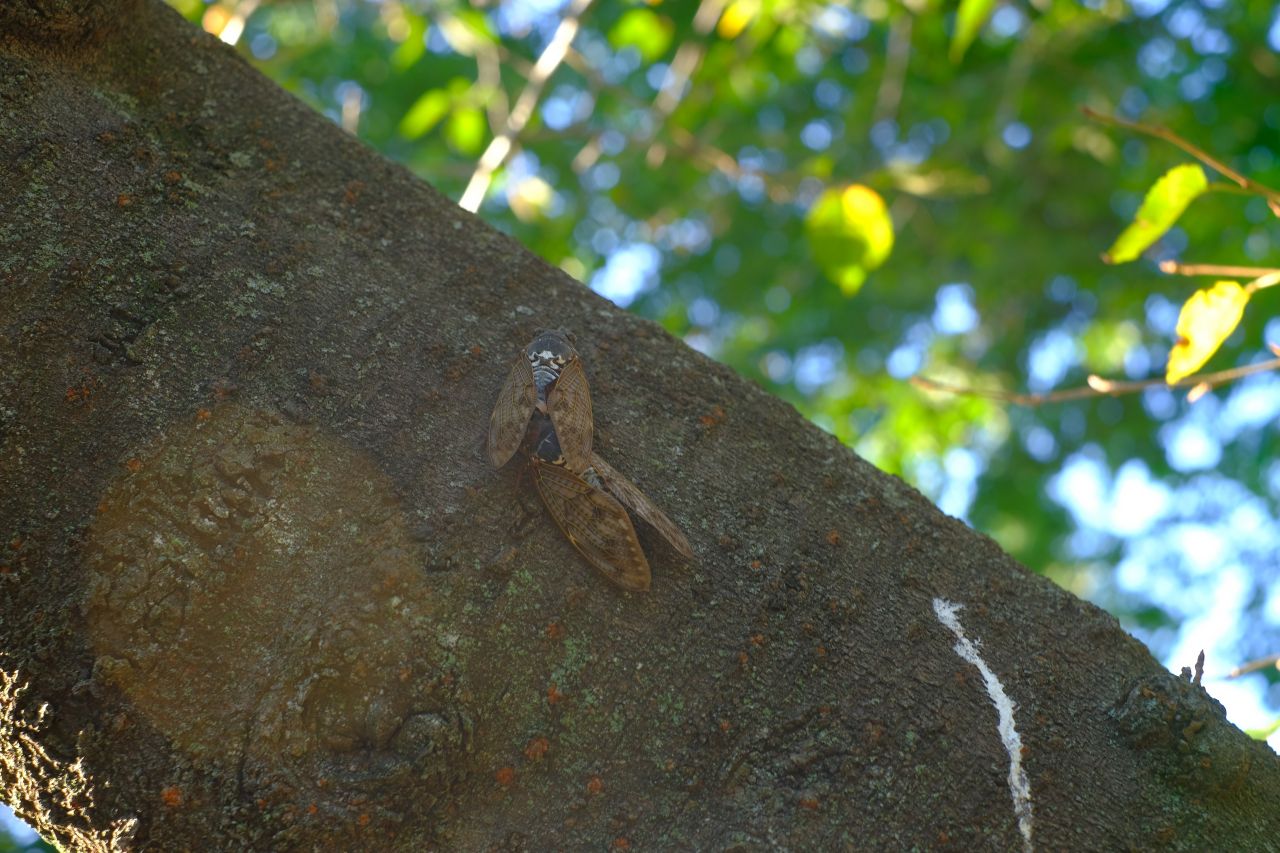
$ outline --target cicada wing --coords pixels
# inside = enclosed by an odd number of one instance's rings
[[[488,442],[488,452],[491,463],[496,469],[506,464],[518,449],[525,435],[528,424],[537,402],[537,392],[530,363],[522,353],[518,358],[500,392],[491,417]]]
[[[612,582],[627,590],[646,591],[650,588],[651,572],[626,510],[612,497],[563,467],[544,463],[534,457],[532,467],[535,484],[544,503],[561,530],[582,555]]]
[[[573,472],[581,473],[590,463],[593,440],[593,421],[590,394],[581,359],[574,357],[565,364],[547,397],[547,408],[555,428],[566,464]]]
[[[681,555],[690,560],[694,560],[694,554],[687,539],[679,527],[634,484],[597,454],[593,453],[591,458],[592,466],[607,490],[623,504],[658,531]]]

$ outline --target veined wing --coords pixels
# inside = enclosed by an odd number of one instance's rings
[[[629,517],[620,503],[608,494],[586,482],[579,476],[561,466],[545,463],[535,457],[531,460],[534,480],[541,497],[560,529],[585,558],[611,581],[624,589],[646,592],[650,587],[651,573]]]
[[[547,397],[547,407],[554,426],[566,464],[575,473],[581,473],[590,463],[593,440],[593,428],[592,407],[588,385],[580,358],[574,357],[565,363],[555,383]]]
[[[500,392],[491,417],[488,441],[488,453],[491,464],[496,468],[502,467],[514,454],[523,440],[529,420],[537,403],[537,393],[530,363],[522,351],[513,366]]]
[[[623,504],[658,531],[681,555],[690,560],[694,560],[694,554],[687,539],[679,527],[634,484],[610,465],[597,454],[593,453],[591,457],[592,466],[607,490]]]

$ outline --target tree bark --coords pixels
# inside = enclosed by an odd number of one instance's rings
[[[1280,773],[1274,753],[1235,729],[1201,687],[1170,675],[1110,617],[1037,576],[766,394],[648,323],[616,309],[310,111],[155,0],[132,5],[23,0],[0,7],[0,440],[0,786],[21,815],[67,849],[645,848],[650,849],[1273,849],[1280,834]],[[514,355],[539,326],[573,330],[592,385],[599,450],[686,529],[698,558],[688,566],[651,530],[639,531],[655,572],[651,593],[612,589],[568,545],[517,470],[491,471],[482,448],[489,412]]]

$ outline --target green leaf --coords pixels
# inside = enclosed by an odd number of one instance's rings
[[[1208,185],[1204,170],[1197,164],[1184,164],[1167,171],[1149,190],[1133,221],[1118,238],[1102,259],[1107,263],[1123,263],[1136,259],[1174,224],[1192,201],[1207,190]]]
[[[487,130],[485,115],[478,107],[455,107],[449,118],[445,128],[446,139],[459,153],[470,155],[478,154],[484,143]]]
[[[962,0],[956,15],[955,27],[950,48],[950,58],[953,63],[959,63],[987,20],[995,9],[996,0]]]
[[[608,37],[610,44],[618,49],[630,46],[637,49],[644,61],[652,62],[665,54],[670,45],[674,30],[672,22],[667,18],[658,15],[648,8],[637,8],[624,13],[610,31]]]
[[[868,273],[881,265],[890,254],[894,240],[893,225],[883,199],[865,185],[855,184],[844,187],[831,188],[823,192],[806,216],[805,230],[815,261],[826,276],[840,287],[845,296],[854,296],[863,284]]]
[[[398,71],[403,72],[417,62],[425,52],[427,24],[425,18],[408,10],[404,13],[408,28],[408,32],[391,55],[390,60],[393,68]]]
[[[1172,384],[1190,375],[1203,366],[1238,325],[1251,293],[1235,281],[1219,281],[1212,287],[1196,291],[1182,307],[1177,323],[1178,341],[1170,352],[1166,373],[1166,382]]]
[[[446,90],[435,89],[422,94],[406,113],[399,124],[399,133],[407,139],[417,139],[430,131],[448,112],[452,98]]]

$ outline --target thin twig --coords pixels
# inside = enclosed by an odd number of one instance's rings
[[[1227,674],[1226,678],[1236,678],[1248,673],[1274,666],[1280,670],[1280,655],[1270,655],[1246,663],[1234,668]]]
[[[911,14],[904,9],[893,20],[888,31],[885,65],[873,112],[872,126],[886,120],[891,120],[896,116],[901,99],[910,56],[911,40],[913,20]]]
[[[574,0],[550,41],[539,57],[528,77],[526,85],[510,111],[502,131],[490,143],[484,152],[459,203],[465,209],[475,213],[486,194],[495,173],[512,151],[516,137],[529,121],[546,82],[561,63],[580,26],[581,18],[593,0]]]
[[[1280,269],[1274,268],[1207,264],[1185,264],[1171,260],[1166,260],[1159,263],[1159,268],[1162,273],[1191,276],[1259,277],[1280,272]]]
[[[1100,113],[1088,107],[1081,107],[1083,114],[1096,121],[1151,136],[1169,142],[1245,189],[1267,198],[1270,208],[1280,216],[1280,192],[1248,178],[1187,141],[1169,129],[1158,125],[1150,125]]]
[[[650,116],[651,136],[654,140],[646,153],[646,164],[651,168],[657,168],[665,157],[665,146],[656,140],[658,130],[664,126],[668,117],[675,111],[684,95],[687,86],[701,64],[707,49],[706,41],[685,41],[678,49],[660,85]],[[726,0],[702,0],[692,21],[694,32],[704,39],[712,31],[719,19]]]
[[[1280,284],[1280,270],[1259,276],[1245,286],[1245,290],[1250,294],[1262,289],[1265,289]]]
[[[1253,374],[1280,369],[1280,357],[1272,360],[1211,373],[1188,377],[1173,383],[1168,383],[1159,378],[1128,382],[1118,382],[1090,374],[1087,386],[1039,394],[1027,394],[996,389],[984,389],[967,387],[919,376],[910,377],[909,383],[921,389],[994,400],[1029,407],[1103,396],[1118,396],[1139,391],[1156,386],[1179,387],[1194,387],[1205,386],[1205,390]]]

